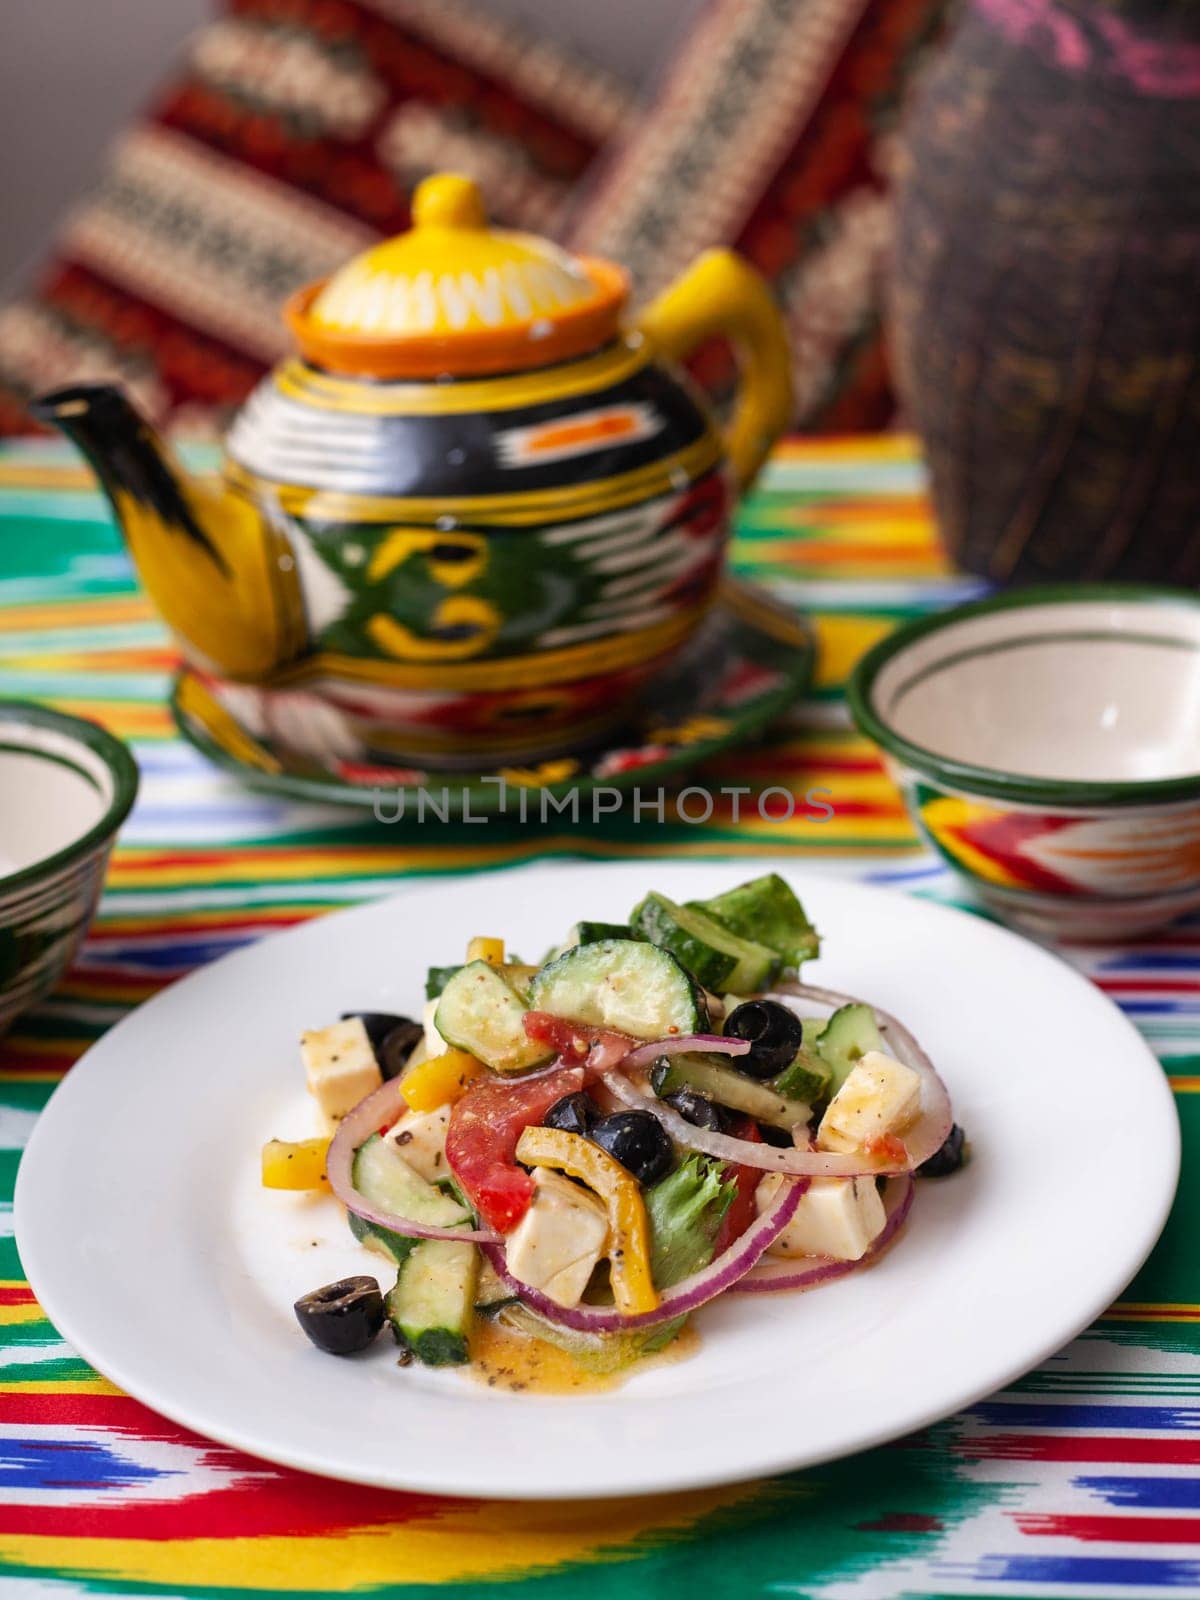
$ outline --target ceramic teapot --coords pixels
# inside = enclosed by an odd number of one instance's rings
[[[791,414],[789,367],[783,322],[764,280],[731,252],[707,253],[632,325],[622,323],[628,278],[611,262],[571,256],[542,238],[489,228],[478,186],[460,175],[429,177],[414,194],[412,230],[369,250],[290,301],[284,312],[298,348],[256,388],[230,429],[220,485],[189,481],[117,387],[85,384],[44,395],[33,410],[74,439],[98,470],[148,592],[207,686],[248,724],[309,755],[352,754],[382,761],[471,762],[532,757],[582,746],[611,727],[644,682],[686,641],[711,603],[722,564],[732,497],[751,481]],[[713,334],[728,336],[739,359],[739,390],[727,431],[674,361]]]

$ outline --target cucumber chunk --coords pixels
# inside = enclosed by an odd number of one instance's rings
[[[482,961],[472,961],[455,973],[438,1002],[434,1020],[438,1032],[450,1045],[469,1052],[499,1073],[521,1072],[550,1060],[553,1053],[548,1047],[528,1038],[522,1021],[529,1004],[502,971]]]
[[[443,1240],[423,1240],[416,1244],[402,1265],[395,1285],[385,1297],[385,1310],[398,1343],[409,1349],[420,1362],[432,1366],[463,1364],[469,1359],[468,1342],[473,1315],[480,1256],[474,1245]]]
[[[671,1034],[692,1034],[708,1027],[707,1007],[695,984],[674,956],[655,945],[633,940],[605,940],[572,948],[539,972],[531,989],[531,1007],[586,1025],[616,1030],[649,1041]]]
[[[808,1123],[811,1112],[808,1103],[786,1097],[776,1092],[772,1086],[752,1079],[700,1055],[683,1054],[661,1059],[651,1070],[649,1083],[660,1099],[684,1088],[690,1088],[731,1109],[743,1112],[758,1121],[789,1131],[798,1124]]]
[[[831,1070],[825,1061],[813,1050],[801,1048],[792,1063],[771,1081],[774,1089],[786,1097],[802,1100],[811,1104],[826,1097],[830,1090]]]
[[[830,1019],[826,1017],[806,1017],[802,1019],[803,1041],[803,1049],[810,1051],[816,1051],[818,1041]]]
[[[816,1051],[830,1068],[830,1094],[837,1093],[855,1064],[864,1054],[875,1050],[887,1052],[887,1046],[878,1029],[872,1008],[864,1003],[850,1003],[835,1011],[816,1040]]]
[[[494,1319],[502,1311],[519,1302],[519,1297],[505,1284],[488,1260],[482,1259],[474,1299],[474,1308],[477,1315]]]
[[[615,939],[622,940],[629,940],[633,938],[633,932],[629,925],[590,921],[579,921],[573,929],[568,941],[568,947]]]
[[[469,1223],[470,1213],[452,1196],[428,1182],[412,1169],[390,1142],[374,1134],[356,1151],[351,1174],[354,1187],[374,1206],[420,1223],[438,1227],[449,1227]]]
[[[635,908],[630,921],[639,937],[670,952],[704,989],[715,992],[727,989],[754,994],[766,987],[779,970],[779,958],[765,946],[736,936],[696,907],[681,907],[660,894],[651,893]]]
[[[360,1243],[398,1265],[404,1261],[417,1241],[411,1237],[402,1235],[361,1218],[352,1212],[347,1212],[347,1220],[351,1234]]]
[[[793,889],[777,874],[772,873],[747,882],[706,901],[697,903],[695,907],[733,934],[767,947],[775,953],[788,968],[798,968],[801,963],[819,956],[820,940]]]

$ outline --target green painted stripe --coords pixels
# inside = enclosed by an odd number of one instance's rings
[[[20,1261],[15,1239],[11,1234],[0,1233],[0,1280],[12,1282],[26,1282],[23,1266]]]
[[[29,1382],[50,1383],[77,1383],[96,1377],[94,1370],[78,1356],[60,1356],[40,1362],[5,1363],[0,1349],[0,1384]]]
[[[0,1073],[0,1107],[30,1112],[41,1112],[56,1086],[53,1082],[18,1080]]]
[[[41,1318],[35,1321],[0,1324],[0,1364],[4,1361],[3,1350],[16,1348],[33,1349],[43,1346],[48,1350],[48,1359],[60,1360],[62,1339],[47,1318]],[[15,1371],[15,1365],[9,1364],[9,1372]],[[22,1370],[27,1370],[25,1364],[21,1364]]]

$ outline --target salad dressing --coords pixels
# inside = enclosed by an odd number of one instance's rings
[[[478,1318],[471,1336],[469,1374],[490,1388],[519,1392],[554,1394],[607,1391],[620,1387],[634,1371],[688,1359],[700,1349],[700,1335],[689,1324],[664,1350],[608,1372],[587,1369],[569,1352],[545,1340],[505,1325],[501,1319]]]

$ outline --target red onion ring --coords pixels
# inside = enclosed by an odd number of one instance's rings
[[[634,1041],[629,1037],[611,1030],[601,1030],[594,1038],[587,1053],[580,1064],[578,1058],[561,1056],[555,1066],[583,1065],[587,1081],[592,1082],[601,1079],[624,1061],[634,1046]]]
[[[811,1288],[847,1275],[872,1263],[888,1246],[902,1229],[912,1207],[916,1186],[912,1177],[904,1177],[890,1185],[886,1202],[888,1216],[884,1227],[863,1256],[855,1261],[839,1261],[827,1258],[808,1258],[807,1266],[801,1260],[778,1257],[761,1261],[732,1288],[737,1293],[771,1293]]]
[[[740,1056],[748,1053],[751,1048],[750,1041],[716,1035],[697,1034],[688,1036],[674,1036],[643,1044],[630,1051],[619,1064],[623,1070],[638,1070],[652,1065],[661,1057],[680,1053],[695,1052]]]
[[[370,1094],[343,1118],[329,1148],[326,1171],[333,1192],[347,1208],[367,1222],[409,1237],[484,1244],[496,1241],[499,1235],[487,1229],[437,1227],[394,1214],[371,1205],[353,1185],[352,1172],[354,1154],[371,1134],[392,1123],[407,1106],[401,1095],[401,1079],[391,1079]]]
[[[584,1306],[565,1307],[509,1274],[502,1245],[486,1243],[482,1249],[503,1281],[530,1309],[547,1321],[587,1334],[610,1334],[650,1328],[688,1313],[725,1292],[749,1272],[790,1221],[808,1184],[801,1182],[783,1186],[771,1204],[731,1246],[699,1273],[664,1291],[656,1310],[627,1316],[609,1307]]]

